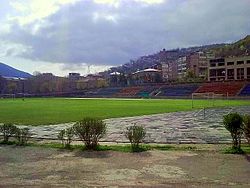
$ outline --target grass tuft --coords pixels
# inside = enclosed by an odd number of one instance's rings
[[[198,145],[202,147],[198,147],[191,144],[189,145],[156,145],[142,144],[138,150],[137,151],[133,151],[130,144],[121,145],[120,144],[116,145],[98,145],[96,151],[113,151],[129,153],[132,152],[143,152],[152,150],[169,151],[185,151],[200,152],[202,151],[207,152],[212,151],[208,148],[203,148],[203,145]],[[72,145],[68,148],[69,147],[65,148],[61,143],[43,143],[31,142],[24,146],[33,147],[53,148],[55,149],[71,151],[78,150],[83,151],[87,151],[87,150],[84,145]],[[243,144],[240,150],[230,147],[226,145],[219,149],[213,151],[226,154],[250,154],[250,145],[244,144]],[[1,140],[0,145],[17,145],[17,142],[13,141],[10,141],[6,143],[2,141]],[[214,145],[215,147],[219,145]]]

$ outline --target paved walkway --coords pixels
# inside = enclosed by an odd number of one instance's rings
[[[229,133],[224,127],[222,123],[223,115],[224,115],[230,112],[238,112],[242,114],[250,114],[250,106],[244,106],[242,107],[223,108],[215,109],[211,109],[201,110],[185,112],[165,113],[166,114],[149,115],[134,117],[118,118],[108,119],[104,121],[107,123],[107,136],[102,140],[113,142],[127,142],[127,140],[124,136],[124,132],[128,126],[135,124],[144,126],[146,128],[147,134],[145,141],[152,143],[226,143],[231,142],[231,138]],[[52,138],[56,138],[59,131],[64,128],[72,125],[75,123],[68,123],[66,124],[52,125],[48,126],[44,126],[30,127],[31,132],[35,137]]]

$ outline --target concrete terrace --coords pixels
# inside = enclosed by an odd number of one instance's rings
[[[223,117],[226,114],[230,112],[238,112],[242,114],[250,114],[250,106],[241,106],[239,107],[213,108],[204,110],[203,109],[194,111],[184,112],[178,112],[161,114],[153,115],[147,115],[134,117],[118,118],[106,119],[105,121],[107,124],[107,133],[103,141],[112,142],[128,142],[123,133],[127,129],[125,128],[134,124],[141,125],[145,127],[147,131],[147,135],[145,141],[149,143],[227,143],[231,142],[231,137],[228,131],[224,127],[222,123]],[[57,135],[60,130],[72,125],[75,123],[65,123],[67,124],[49,125],[29,127],[33,137],[39,138],[56,139]]]

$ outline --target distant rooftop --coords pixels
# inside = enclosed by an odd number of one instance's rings
[[[132,74],[135,74],[143,72],[161,72],[161,70],[150,68],[146,69],[138,71],[137,71],[134,73]]]

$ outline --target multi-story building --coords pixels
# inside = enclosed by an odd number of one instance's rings
[[[150,69],[143,69],[145,70],[138,71],[132,74],[132,78],[134,81],[135,85],[139,85],[149,83],[161,83],[162,81],[162,72],[161,70],[149,68]]]
[[[196,77],[200,77],[201,78],[206,79],[208,74],[208,68],[209,60],[215,58],[213,53],[205,52],[204,52],[198,51],[200,52],[195,52],[187,56],[187,69],[193,72]]]
[[[187,58],[185,55],[184,57],[180,57],[176,60],[177,68],[177,76],[178,78],[182,78],[186,75],[187,69],[188,68],[187,65],[188,65],[187,62]]]
[[[80,78],[80,73],[69,73],[68,79],[69,78],[71,80],[79,80]]]
[[[244,56],[240,57],[233,57],[223,58],[211,59],[209,64],[209,68],[208,81],[215,81],[234,80],[245,80],[250,79],[250,56]]]
[[[196,78],[197,77],[204,79],[207,79],[208,72],[208,68],[209,60],[214,58],[214,54],[207,52],[202,52],[198,51],[200,52],[195,52],[190,54],[190,55],[180,57],[176,60],[172,62],[162,63],[162,74],[164,81],[173,80],[177,78],[181,78],[180,79],[185,77],[188,71],[192,72]]]
[[[163,81],[171,81],[176,79],[177,77],[177,65],[175,61],[169,61],[171,60],[164,62],[161,63],[162,75]]]

